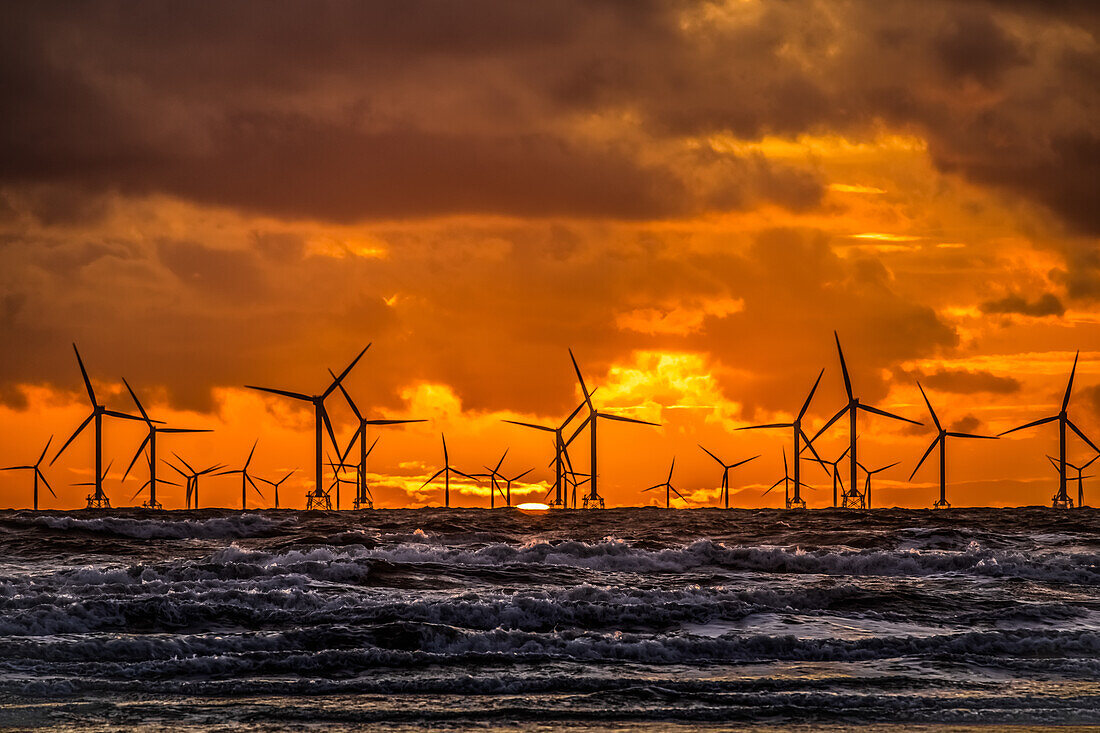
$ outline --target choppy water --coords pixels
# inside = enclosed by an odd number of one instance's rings
[[[490,729],[615,728],[627,730],[763,725],[781,728],[865,724],[1100,724],[1100,512],[1038,509],[929,511],[813,512],[624,509],[529,516],[509,510],[417,510],[330,514],[291,512],[54,513],[0,512],[0,726],[149,726],[350,727],[385,722],[408,728],[476,724]]]

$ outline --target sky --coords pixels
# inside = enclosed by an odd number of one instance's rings
[[[857,397],[926,425],[860,418],[860,457],[869,468],[902,462],[875,477],[875,506],[928,507],[937,496],[935,461],[908,477],[933,436],[918,380],[946,426],[991,435],[1057,411],[1076,350],[1081,352],[1069,415],[1095,441],[1100,434],[1100,7],[1076,2],[889,1],[557,2],[400,2],[6,3],[0,11],[0,340],[0,464],[31,463],[53,435],[50,457],[90,410],[70,343],[77,342],[101,399],[113,410],[134,411],[121,379],[132,383],[153,418],[214,433],[164,437],[160,446],[196,464],[241,464],[256,439],[255,474],[275,479],[298,467],[280,492],[280,506],[300,507],[313,486],[311,407],[244,389],[246,383],[315,394],[369,342],[346,387],[369,417],[426,420],[411,426],[373,429],[369,478],[379,507],[441,504],[442,488],[420,486],[441,464],[444,432],[454,466],[469,473],[495,464],[506,447],[505,473],[534,469],[512,492],[535,502],[545,496],[554,448],[546,436],[502,421],[560,422],[582,399],[567,349],[571,348],[600,409],[661,425],[600,424],[600,490],[611,506],[664,502],[644,487],[663,481],[675,456],[674,483],[693,507],[716,505],[721,471],[700,444],[729,462],[760,455],[731,474],[732,504],[781,506],[782,493],[762,494],[781,474],[786,431],[737,431],[746,425],[790,421],[822,368],[826,371],[805,420],[813,433],[846,402],[833,333],[841,338]],[[1057,428],[1048,425],[995,440],[949,443],[948,498],[955,505],[1048,504],[1058,476],[1043,455],[1058,451]],[[108,420],[105,430],[106,491],[116,505],[131,505],[146,472],[119,479],[144,434],[141,425]],[[43,495],[45,509],[83,506],[94,447],[88,431],[45,471],[59,498]],[[239,478],[226,475],[202,483],[203,505],[240,506]],[[0,473],[0,508],[30,505],[30,475]],[[819,466],[803,464],[809,506],[831,505],[831,480]],[[486,483],[452,485],[452,505],[487,506],[489,489]],[[351,413],[337,394],[328,403],[341,442],[355,429]],[[841,422],[815,444],[825,458],[839,456],[848,438]],[[158,498],[169,508],[182,506],[182,488],[162,485]],[[1087,461],[1095,451],[1071,438],[1069,461]]]

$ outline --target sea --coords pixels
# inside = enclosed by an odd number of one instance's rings
[[[89,730],[216,730],[753,731],[1054,729],[1100,725],[1100,509],[809,510],[805,511],[632,508],[528,514],[514,509],[434,509],[328,512],[206,510],[196,511],[0,512],[0,728]]]

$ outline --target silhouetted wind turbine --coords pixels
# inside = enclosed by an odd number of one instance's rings
[[[136,451],[122,478],[123,483],[143,451],[148,445],[149,479],[135,494],[133,499],[147,487],[149,488],[149,500],[143,506],[149,509],[162,509],[161,505],[157,500],[156,492],[158,480],[156,475],[157,457],[157,435],[165,433],[177,434],[184,433],[199,433],[212,432],[207,429],[192,429],[159,427],[159,424],[151,420],[136,394],[127,381],[123,378],[124,383],[148,428],[148,433]],[[170,482],[166,482],[175,485],[179,486]]]
[[[866,475],[864,492],[863,497],[866,509],[871,509],[871,477],[876,474],[898,465],[901,462],[895,462],[890,464],[873,470],[869,470],[861,464],[858,464],[859,468],[863,469]]]
[[[199,477],[224,468],[223,464],[215,464],[205,469],[200,470],[196,470],[178,454],[173,452],[174,457],[178,460],[186,467],[187,471],[182,470],[169,461],[163,461],[179,474],[186,479],[186,484],[185,505],[187,509],[191,508],[192,495],[194,498],[194,507],[197,511],[199,507]]]
[[[850,467],[851,487],[854,491],[858,481],[857,470],[858,461],[857,452],[857,417],[860,410],[870,413],[917,425],[924,424],[863,403],[854,396],[851,381],[837,333],[833,331],[842,370],[845,387],[848,398],[848,404],[835,414],[815,435],[809,442],[811,443],[841,417],[848,413],[849,419],[850,456],[849,454]]]
[[[984,439],[997,439],[993,436],[987,436],[955,431],[949,431],[942,426],[922,386],[918,382],[917,384],[925,401],[934,424],[938,432],[917,464],[909,478],[910,482],[923,463],[928,457],[934,448],[939,447],[939,497],[932,507],[938,509],[951,507],[946,498],[946,441],[948,437],[957,438]]]
[[[1066,462],[1066,466],[1077,471],[1078,501],[1078,508],[1084,508],[1083,487],[1083,480],[1086,478],[1093,478],[1093,476],[1083,476],[1083,471],[1100,457],[1100,452],[1086,463],[1079,466]],[[1052,463],[1057,470],[1059,462],[1051,456],[1047,455],[1047,457]]]
[[[490,491],[490,509],[495,508],[495,494],[500,493],[503,499],[506,496],[498,483],[498,478],[504,481],[504,476],[500,473],[500,469],[508,453],[509,449],[507,447],[495,467],[483,466],[489,473],[479,475],[490,479],[491,486]],[[510,500],[510,493],[507,499],[507,506],[511,507]]]
[[[503,476],[502,477],[505,482],[506,498],[508,506],[511,507],[511,501],[510,497],[512,484],[532,472],[535,468],[531,468],[511,477]]]
[[[674,487],[672,486],[671,481],[675,464],[675,458],[673,458],[668,476],[665,482],[656,484],[643,490],[645,492],[661,488],[666,488],[666,509],[670,509],[670,504],[671,494],[674,493],[683,501],[687,502],[686,498]]]
[[[789,467],[784,446],[782,450],[784,470],[784,475],[765,491],[761,496],[765,496],[777,487],[781,482],[784,486],[785,502],[786,507],[791,507],[791,498],[790,485],[794,480],[790,473]],[[812,488],[807,485],[801,484],[808,488]]]
[[[444,476],[445,486],[445,507],[449,508],[449,488],[450,476],[452,473],[472,480],[478,482],[476,477],[462,472],[450,466],[449,461],[449,456],[445,439],[445,435],[441,434],[443,447],[444,459],[444,467],[425,481],[421,488],[425,487],[442,474]]]
[[[566,448],[580,433],[587,426],[590,432],[591,445],[590,450],[590,492],[584,499],[584,508],[604,508],[604,499],[598,494],[597,431],[598,420],[602,418],[616,421],[646,425],[659,426],[659,424],[651,422],[598,411],[594,406],[591,400],[591,393],[587,389],[575,357],[570,348],[569,352],[589,413],[588,417],[584,420],[565,444]]]
[[[1100,449],[1089,438],[1085,436],[1069,418],[1067,412],[1079,355],[1077,351],[1069,378],[1060,411],[1057,415],[1042,418],[1000,433],[998,437],[1021,430],[1055,421],[1059,422],[1059,486],[1058,493],[1052,498],[1052,507],[1057,508],[1067,508],[1072,507],[1072,501],[1067,493],[1066,472],[1066,426],[1070,427],[1082,440],[1100,454]]]
[[[250,389],[275,394],[297,400],[311,403],[314,407],[315,413],[315,481],[318,488],[323,487],[323,466],[322,423],[327,430],[335,451],[340,450],[326,410],[324,404],[325,399],[336,389],[370,347],[370,343],[360,352],[334,381],[320,395],[311,395],[272,388],[244,385]]]
[[[348,450],[341,454],[339,463],[335,462],[329,457],[327,463],[333,471],[333,481],[330,485],[327,493],[331,494],[333,487],[336,491],[336,509],[339,510],[339,506],[340,489],[343,484],[347,484],[358,487],[360,483],[357,464],[350,464],[345,462],[347,454],[350,449],[352,444],[349,443]],[[345,471],[351,470],[356,478],[350,479],[345,478]]]
[[[566,466],[565,463],[568,459],[566,446],[563,436],[563,431],[585,406],[586,402],[581,402],[572,412],[557,428],[530,423],[510,420],[504,420],[504,422],[546,432],[554,433],[555,439],[555,457],[552,463],[555,467],[555,481],[554,485],[555,499],[550,503],[550,507],[562,507],[568,504],[568,495],[564,480]],[[598,388],[591,391],[594,395]]]
[[[357,485],[357,493],[353,508],[358,509],[365,507],[369,509],[373,509],[373,498],[366,481],[367,469],[367,458],[377,442],[377,437],[368,450],[366,443],[367,439],[367,426],[383,426],[427,422],[422,419],[367,419],[360,412],[346,389],[339,383],[339,389],[358,420],[358,428],[351,438],[352,444],[358,437],[360,446],[359,465],[359,479]],[[335,380],[336,375],[329,370]],[[339,499],[337,499],[337,510],[339,507]],[[349,451],[345,451],[344,460]]]
[[[73,347],[92,408],[91,414],[87,417],[62,446],[50,463],[51,466],[88,424],[94,421],[95,435],[95,493],[88,498],[88,508],[109,508],[110,502],[103,490],[102,483],[102,476],[106,474],[102,469],[102,418],[107,416],[130,420],[141,421],[142,418],[108,409],[97,401],[94,391],[78,350],[74,342]]]
[[[259,480],[272,486],[274,494],[274,508],[279,509],[279,496],[278,491],[280,486],[294,474],[299,469],[295,468],[287,473],[285,476],[277,481],[273,481],[263,478],[259,478]]]
[[[87,497],[87,508],[110,508],[110,500],[102,490],[102,483],[106,478],[113,463],[112,460],[107,466],[103,473],[97,476],[95,480],[90,482],[82,482],[74,483],[73,486],[92,486],[96,487],[96,492]]]
[[[57,498],[55,494],[40,468],[40,464],[44,459],[51,443],[52,443],[53,435],[48,440],[39,458],[34,464],[30,465],[12,466],[0,469],[5,471],[16,470],[29,470],[33,471],[33,508],[36,512],[38,508],[39,479],[44,484],[54,498]]]
[[[849,445],[840,456],[833,461],[826,461],[819,458],[814,459],[822,465],[830,467],[828,470],[831,474],[832,478],[833,498],[833,508],[838,507],[838,494],[837,490],[839,482],[840,490],[844,491],[844,487],[842,479],[839,472],[839,463],[844,460],[850,450]]]
[[[242,468],[222,471],[214,475],[222,475],[241,474],[242,503],[242,510],[246,510],[247,506],[247,489],[249,484],[261,498],[266,502],[266,499],[256,484],[252,477],[248,472],[249,467],[258,443],[258,438],[254,444]]]
[[[802,483],[800,479],[800,468],[802,448],[800,446],[800,441],[805,439],[806,445],[811,451],[816,459],[820,459],[812,443],[802,428],[801,422],[809,407],[824,372],[822,368],[799,413],[791,423],[777,423],[742,427],[737,430],[788,428],[793,430],[793,467],[794,495],[786,497],[787,509],[798,508],[806,509],[806,502],[801,498],[800,489]]]
[[[727,464],[699,443],[699,447],[723,467],[723,473],[721,485],[720,496],[724,498],[724,508],[729,510],[729,474],[730,470],[745,464],[759,457],[759,455],[731,464]]]

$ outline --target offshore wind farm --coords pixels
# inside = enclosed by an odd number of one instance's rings
[[[539,733],[848,733],[1100,730],[1100,83],[1100,3],[971,0],[464,0],[223,0],[216,2],[0,2],[0,629],[0,730],[349,731]]]

